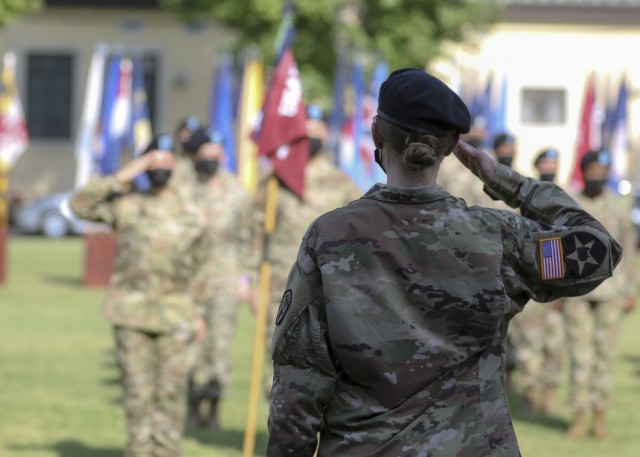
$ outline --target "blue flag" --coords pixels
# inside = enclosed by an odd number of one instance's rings
[[[131,114],[131,95],[130,97],[132,62],[128,59],[122,59],[115,55],[109,62],[103,100],[102,123],[102,153],[99,159],[99,169],[103,175],[114,174],[120,167],[120,159],[122,152],[127,145],[130,130]]]
[[[500,92],[498,93],[497,100],[489,105],[486,129],[485,147],[490,148],[493,146],[493,142],[496,137],[507,132],[506,117],[507,95],[507,82],[506,75],[503,75],[501,83]]]
[[[233,76],[233,61],[230,55],[225,55],[223,59],[222,64],[216,73],[214,79],[212,86],[212,97],[210,107],[210,127],[215,130],[221,133],[224,139],[224,148],[226,156],[226,168],[232,172],[237,173],[237,162],[235,146],[234,117],[234,99]]]
[[[333,154],[335,162],[339,163],[342,133],[345,121],[345,98],[346,72],[345,58],[339,54],[334,74],[332,104],[332,109],[329,120],[329,147]]]
[[[618,190],[618,184],[627,177],[629,164],[629,139],[627,126],[628,114],[628,91],[626,83],[626,79],[624,75],[620,85],[614,118],[614,121],[609,148],[612,160],[609,178],[609,186],[616,191]]]

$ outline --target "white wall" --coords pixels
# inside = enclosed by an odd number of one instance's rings
[[[490,71],[495,75],[506,74],[508,81],[508,128],[518,138],[519,154],[515,167],[532,175],[532,158],[542,147],[555,146],[561,153],[560,179],[566,183],[573,168],[576,139],[586,82],[590,73],[595,72],[599,96],[608,87],[616,98],[621,75],[626,72],[632,105],[629,110],[629,129],[636,151],[640,132],[640,103],[640,61],[633,50],[640,49],[640,28],[634,29],[610,26],[595,26],[524,24],[503,23],[495,27],[489,34],[478,41],[476,49],[456,48],[446,65],[439,64],[450,74],[457,68],[459,79],[471,74],[482,80]],[[560,125],[526,125],[521,122],[520,107],[523,88],[566,89],[566,122]]]

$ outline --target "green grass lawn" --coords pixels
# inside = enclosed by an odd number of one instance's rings
[[[50,240],[28,237],[13,237],[9,245],[8,281],[0,290],[0,457],[121,457],[125,433],[123,413],[119,402],[120,392],[112,351],[111,327],[99,316],[100,304],[104,293],[103,289],[86,289],[82,284],[83,239]],[[569,419],[569,412],[564,403],[566,388],[561,393],[561,415],[549,418],[540,417],[525,420],[515,415],[518,436],[524,456],[599,456],[640,457],[640,331],[640,313],[636,312],[626,318],[618,350],[614,376],[616,385],[615,400],[609,421],[613,437],[603,444],[591,439],[575,442],[565,441],[563,434]],[[185,457],[230,457],[242,455],[243,432],[245,425],[254,323],[250,312],[245,307],[240,310],[238,331],[235,339],[233,359],[233,383],[221,411],[222,432],[211,434],[203,432],[189,433],[185,439]],[[256,455],[265,455],[267,405],[263,398],[259,413]]]

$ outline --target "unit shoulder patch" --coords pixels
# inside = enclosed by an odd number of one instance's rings
[[[276,318],[275,324],[280,325],[289,309],[292,301],[292,289],[287,289],[284,293],[280,304]]]
[[[606,256],[606,247],[600,240],[590,233],[586,232],[575,232],[562,237],[551,237],[538,240],[539,263],[542,280],[563,279],[575,279],[588,276],[597,270],[602,263]]]

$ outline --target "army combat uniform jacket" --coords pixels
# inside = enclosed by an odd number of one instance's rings
[[[112,177],[92,179],[84,188],[77,191],[71,201],[71,208],[78,217],[92,221],[107,223],[113,227],[117,235],[117,250],[114,267],[103,309],[104,317],[117,326],[153,333],[164,333],[195,328],[196,321],[203,311],[194,304],[194,294],[202,294],[193,279],[204,264],[209,251],[204,217],[194,205],[181,199],[173,192],[160,197],[139,193],[129,193]]]
[[[605,229],[557,186],[523,177],[509,168],[499,165],[495,177],[486,186],[487,191],[523,213],[468,206],[437,185],[407,188],[377,184],[356,202],[318,218],[306,233],[280,305],[273,342],[274,380],[269,420],[268,456],[313,456],[319,438],[318,457],[517,456],[519,452],[505,397],[504,365],[505,339],[509,320],[531,299],[544,302],[563,296],[585,294],[611,275],[621,256],[621,248]],[[579,267],[575,254],[580,258],[590,257],[596,261]]]

